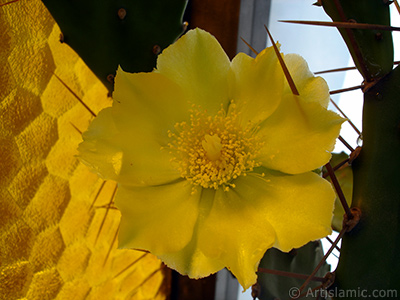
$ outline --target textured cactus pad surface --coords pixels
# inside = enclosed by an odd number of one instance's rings
[[[81,140],[81,132],[86,129],[93,115],[77,98],[78,97],[95,113],[112,103],[107,96],[107,90],[72,50],[65,44],[60,43],[60,30],[40,0],[20,1],[4,5],[2,0],[0,9],[0,164],[0,299],[166,299],[166,272],[159,260],[149,254],[138,251],[117,249],[117,237],[120,215],[112,203],[116,187],[115,183],[103,181],[78,162],[76,149]]]

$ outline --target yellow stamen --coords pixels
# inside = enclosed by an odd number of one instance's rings
[[[175,131],[167,133],[171,139],[171,143],[168,146],[174,157],[173,161],[176,162],[182,177],[187,179],[195,186],[200,186],[204,188],[212,188],[216,189],[220,187],[225,191],[235,187],[233,180],[240,176],[246,175],[247,172],[251,171],[260,164],[256,163],[255,158],[261,148],[261,144],[254,134],[255,131],[254,124],[249,124],[246,128],[242,128],[238,121],[238,114],[235,108],[233,101],[230,106],[230,111],[227,115],[222,107],[214,117],[210,116],[199,108],[190,111],[190,124],[183,122],[175,124]]]

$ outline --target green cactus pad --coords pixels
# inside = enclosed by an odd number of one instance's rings
[[[347,29],[341,28],[339,30],[348,48],[359,71],[367,81],[372,81],[383,76],[391,71],[393,67],[393,44],[391,31],[363,29]],[[380,0],[322,0],[323,8],[333,21],[340,22],[353,22],[369,24],[376,24],[390,26],[390,14],[388,1]]]
[[[42,0],[60,27],[63,35],[62,40],[73,48],[110,91],[113,89],[113,78],[119,64],[125,71],[134,72],[152,71],[155,66],[157,54],[179,37],[183,33],[182,16],[188,0],[169,0],[144,1],[112,0],[100,1],[88,0],[84,1],[72,0]]]
[[[360,154],[353,163],[354,184],[353,201],[352,205],[360,208],[362,214],[360,222],[353,230],[344,236],[341,249],[340,259],[337,271],[337,284],[340,289],[348,290],[353,289],[364,289],[371,293],[375,290],[395,290],[400,297],[400,258],[398,251],[400,244],[400,171],[400,103],[399,99],[400,89],[400,68],[398,67],[382,79],[365,94],[363,117],[363,147]],[[392,299],[386,294],[385,299]]]
[[[296,273],[306,275],[310,275],[324,256],[320,240],[316,242],[311,242],[298,249],[295,249],[288,253],[284,253],[274,248],[268,250],[261,261],[259,267],[274,270]],[[258,297],[261,300],[290,299],[298,290],[305,281],[305,279],[301,279],[290,277],[281,276],[258,272],[258,282],[260,290]],[[324,263],[315,276],[322,277],[330,270],[330,265]],[[314,288],[321,284],[321,282],[312,281],[303,292],[309,291],[309,288]],[[309,294],[307,299],[315,299],[318,297],[313,297]]]

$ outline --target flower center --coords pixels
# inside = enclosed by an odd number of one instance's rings
[[[222,187],[225,191],[235,187],[233,180],[240,176],[245,176],[247,172],[251,171],[260,164],[255,161],[255,158],[258,153],[262,143],[256,138],[255,131],[258,129],[250,125],[243,129],[238,120],[238,115],[235,104],[232,102],[228,116],[222,107],[214,117],[208,115],[206,111],[201,111],[200,108],[190,110],[190,125],[187,121],[175,124],[175,132],[168,131],[171,142],[167,145],[174,157],[172,161],[176,162],[182,177],[187,179],[195,186],[200,186],[204,188],[212,188],[216,189]]]
[[[203,141],[202,142],[202,146],[206,153],[207,158],[211,161],[215,161],[221,157],[221,152],[222,148],[221,139],[217,136],[219,135],[212,135],[206,134]]]

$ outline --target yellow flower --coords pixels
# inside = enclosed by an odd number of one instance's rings
[[[255,283],[258,263],[267,249],[273,247],[286,251],[329,234],[335,196],[330,184],[311,171],[328,162],[343,119],[326,109],[329,99],[328,87],[323,79],[313,77],[304,60],[295,54],[284,57],[301,96],[294,96],[290,90],[273,49],[268,47],[254,59],[242,53],[230,61],[216,39],[204,30],[196,29],[189,32],[168,48],[159,56],[156,69],[150,73],[131,74],[118,70],[116,78],[113,107],[102,110],[84,135],[84,141],[79,147],[81,159],[104,178],[116,180],[119,184],[115,203],[122,213],[119,238],[120,246],[148,250],[159,257],[169,266],[193,278],[204,277],[227,266],[245,289]]]

